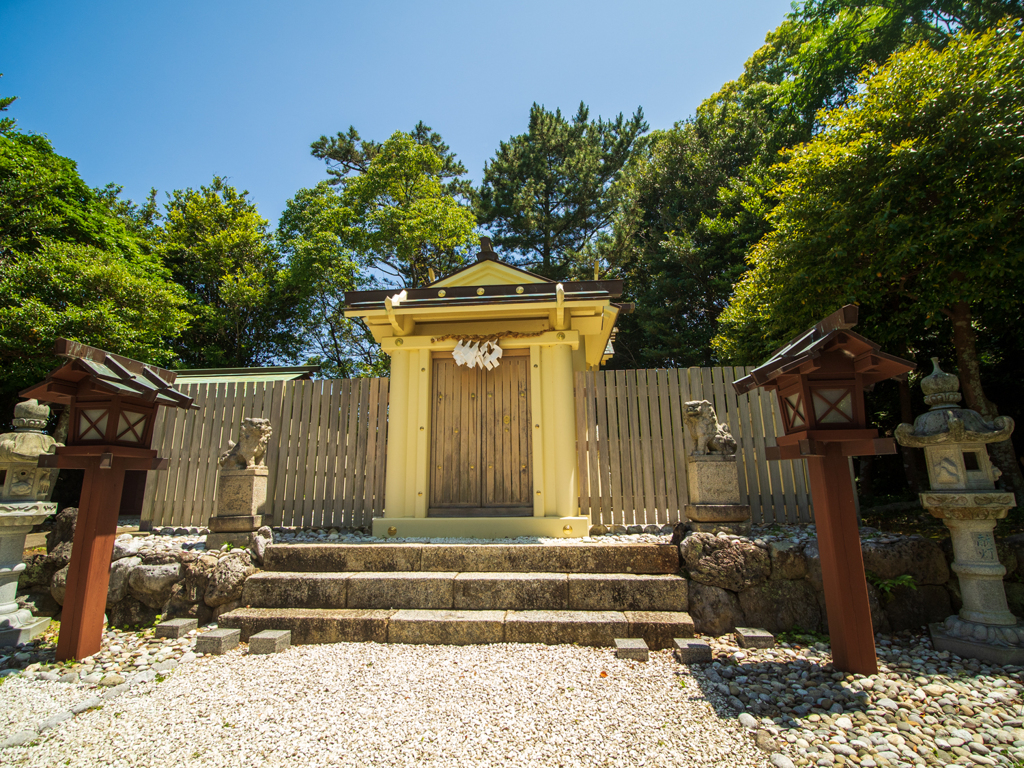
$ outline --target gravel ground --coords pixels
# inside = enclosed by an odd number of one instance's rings
[[[561,646],[502,645],[462,647],[338,644],[296,647],[275,656],[249,656],[240,649],[219,658],[208,657],[178,668],[166,680],[135,685],[100,708],[87,710],[24,745],[0,751],[0,764],[14,766],[250,766],[728,766],[765,768],[772,764],[735,718],[718,716],[687,667],[677,664],[667,651],[653,653],[647,664],[615,659],[612,650]],[[60,684],[11,678],[0,687],[0,706],[11,710],[60,690]]]

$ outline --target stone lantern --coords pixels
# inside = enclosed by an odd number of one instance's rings
[[[15,405],[14,432],[0,435],[0,646],[7,646],[30,641],[48,625],[50,619],[33,617],[29,609],[17,609],[16,598],[19,574],[24,570],[23,555],[26,535],[47,517],[56,511],[56,504],[49,502],[51,491],[51,470],[37,468],[39,456],[51,455],[60,444],[43,431],[50,415],[50,408],[32,399]]]
[[[990,461],[985,444],[1008,440],[1015,425],[1010,417],[998,417],[990,424],[978,412],[957,406],[961,399],[959,378],[940,369],[938,359],[933,357],[934,371],[920,383],[930,410],[918,417],[913,424],[901,424],[894,433],[900,445],[924,449],[931,490],[920,494],[921,505],[950,529],[954,553],[953,571],[958,575],[963,602],[959,615],[947,617],[946,622],[929,625],[934,648],[1003,665],[1024,665],[1024,625],[1009,611],[1002,581],[1007,569],[999,563],[993,531],[996,520],[1004,518],[1015,503],[1014,495],[994,488],[1000,472]]]

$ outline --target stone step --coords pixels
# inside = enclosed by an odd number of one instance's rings
[[[523,573],[408,571],[404,572],[347,572],[333,573],[261,572],[246,580],[241,600],[243,605],[265,608],[484,610],[684,611],[688,608],[688,581],[681,576],[665,574]]]
[[[380,642],[450,645],[509,643],[576,644],[612,647],[616,638],[642,638],[652,650],[673,647],[673,638],[693,637],[694,631],[691,617],[685,612],[543,611],[400,609],[241,608],[221,615],[220,627],[239,629],[244,642],[254,634],[267,629],[290,630],[293,644],[345,642]]]
[[[410,571],[520,573],[528,572],[579,573],[676,574],[680,567],[678,548],[668,544],[450,544],[385,543],[381,544],[275,544],[266,548],[264,570],[287,572],[405,572]]]

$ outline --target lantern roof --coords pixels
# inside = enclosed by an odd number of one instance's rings
[[[861,376],[864,386],[907,373],[916,367],[914,363],[880,351],[878,344],[852,331],[858,320],[858,306],[847,305],[797,336],[773,354],[770,359],[744,377],[735,381],[732,385],[739,395],[757,388],[775,389],[780,385],[779,378],[804,374],[811,374],[819,368],[823,356],[837,353],[852,361],[852,371]]]
[[[54,354],[68,359],[67,363],[50,373],[44,381],[20,392],[22,397],[63,404],[68,404],[81,397],[107,396],[133,399],[156,405],[184,408],[194,407],[191,398],[175,390],[173,386],[176,376],[174,372],[66,339],[61,338],[56,341]]]

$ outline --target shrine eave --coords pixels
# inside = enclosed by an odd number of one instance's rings
[[[501,285],[455,286],[444,288],[431,287],[405,290],[406,296],[396,308],[406,309],[434,307],[452,308],[457,307],[552,302],[558,299],[558,286],[562,287],[564,302],[597,301],[609,301],[622,295],[623,280],[598,281],[526,283],[519,285]],[[393,290],[351,291],[345,293],[346,310],[355,313],[385,311],[385,299],[394,297],[400,291]]]

